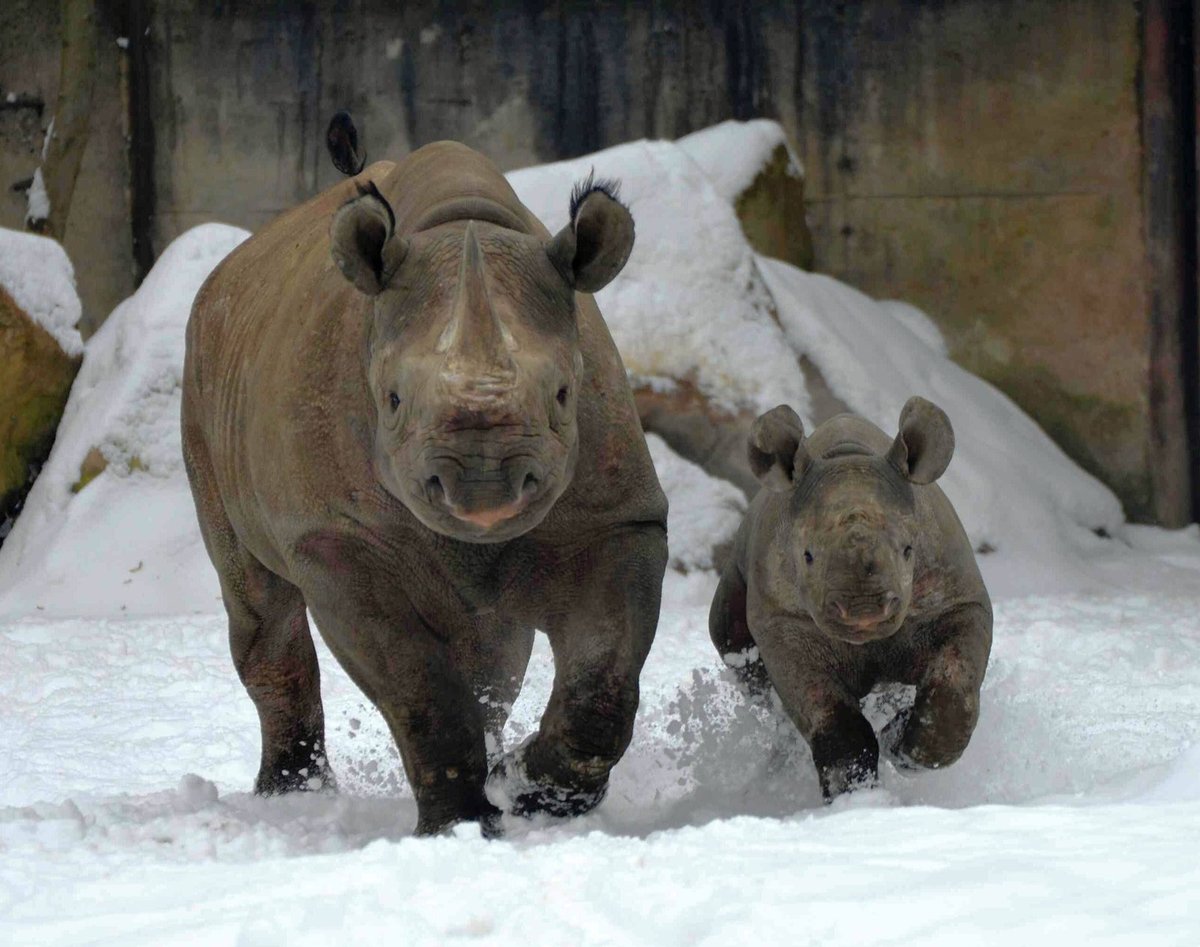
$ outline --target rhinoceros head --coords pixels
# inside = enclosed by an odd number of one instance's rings
[[[392,208],[372,184],[337,212],[331,226],[331,254],[346,278],[373,299],[373,322],[366,357],[368,386],[376,414],[375,465],[381,483],[430,529],[467,542],[498,542],[518,536],[539,524],[572,480],[578,449],[577,408],[584,369],[576,311],[576,292],[597,292],[621,270],[632,249],[635,225],[612,186],[589,182],[572,193],[570,222],[550,241],[479,220],[438,225],[405,239],[396,236]]]
[[[954,435],[948,419],[940,407],[915,396],[902,409],[898,434],[885,455],[874,453],[862,445],[844,444],[816,458],[809,451],[801,420],[790,407],[780,406],[758,418],[750,436],[749,456],[752,469],[768,489],[789,493],[788,518],[780,534],[783,541],[772,554],[783,556],[783,572],[798,581],[804,606],[824,634],[856,645],[891,636],[902,626],[912,599],[914,565],[921,546],[912,484],[930,484],[944,473],[954,450]]]

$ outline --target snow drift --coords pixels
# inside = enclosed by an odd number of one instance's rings
[[[637,223],[637,243],[624,272],[597,296],[630,374],[668,387],[686,379],[719,404],[759,412],[789,402],[812,427],[811,406],[799,358],[810,358],[843,403],[891,432],[906,398],[918,393],[945,407],[955,427],[959,445],[943,484],[975,545],[1011,564],[1020,582],[1039,588],[1090,581],[1072,562],[1100,542],[1093,532],[1118,533],[1123,517],[1114,494],[1075,465],[1005,396],[949,361],[935,324],[910,305],[877,302],[838,282],[755,254],[746,241],[730,202],[782,140],[777,125],[728,123],[677,143],[639,141],[570,161],[514,172],[508,177],[519,195],[553,232],[564,223],[571,185],[591,172],[618,179]],[[179,455],[178,409],[184,326],[193,296],[206,275],[245,235],[244,231],[210,224],[184,234],[165,252],[139,291],[116,310],[91,343],[60,429],[58,443],[0,557],[0,613],[21,613],[39,605],[49,614],[72,615],[210,610],[218,603],[215,579],[201,549]],[[659,441],[653,447],[673,502],[671,546],[674,565],[688,569],[712,563],[712,549],[736,528],[738,500],[696,467],[682,480],[683,462]],[[96,480],[74,493],[83,459],[98,448],[108,466]],[[697,513],[697,496],[725,491],[713,509],[726,513]]]

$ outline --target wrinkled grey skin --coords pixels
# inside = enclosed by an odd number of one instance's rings
[[[880,744],[859,703],[877,685],[892,682],[916,685],[916,704],[885,727],[881,742],[901,766],[935,768],[951,765],[965,750],[978,719],[980,691],[991,646],[992,611],[970,544],[950,502],[933,482],[944,472],[954,449],[953,433],[944,412],[929,402],[915,397],[905,405],[895,440],[861,418],[842,414],[821,425],[807,439],[796,412],[783,405],[757,419],[750,437],[748,460],[764,486],[751,504],[721,577],[710,612],[710,633],[717,650],[753,692],[774,686],[788,714],[810,746],[825,798],[876,782]]]
[[[317,664],[305,609],[339,662],[384,716],[396,740],[418,804],[418,833],[434,833],[459,820],[479,820],[494,833],[501,803],[516,813],[575,814],[597,805],[631,736],[641,670],[656,628],[666,555],[666,504],[648,454],[621,362],[591,295],[622,268],[634,240],[629,212],[602,190],[584,192],[569,223],[553,238],[523,206],[495,166],[466,146],[443,141],[420,149],[399,163],[379,162],[264,227],[223,261],[197,295],[188,328],[183,388],[183,450],[205,544],[221,580],[235,666],[259,713],[263,752],[255,790],[267,794],[330,785]],[[499,759],[494,751],[528,664],[535,628],[546,631],[554,653],[556,680],[537,735]]]

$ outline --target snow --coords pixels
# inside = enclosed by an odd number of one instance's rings
[[[785,400],[804,408],[798,354],[813,360],[838,397],[891,431],[906,396],[925,393],[950,411],[959,445],[944,482],[974,540],[996,547],[979,560],[995,604],[995,641],[976,733],[963,759],[945,771],[905,774],[883,763],[880,788],[823,806],[807,747],[773,705],[745,701],[707,639],[713,550],[730,537],[744,503],[739,492],[647,438],[669,500],[671,555],[658,634],[644,672],[634,739],[600,808],[577,821],[505,819],[506,839],[486,842],[471,825],[438,839],[413,839],[416,808],[385,725],[318,640],[328,747],[341,794],[263,800],[249,794],[259,754],[257,717],[232,668],[215,578],[201,548],[179,456],[178,393],[184,321],[199,283],[246,233],[212,224],[189,231],[168,248],[145,283],[92,338],[54,450],[0,558],[0,943],[238,944],[445,943],[523,944],[932,943],[1196,943],[1200,936],[1200,525],[1173,532],[1125,524],[1109,492],[1076,468],[1003,395],[952,365],[929,317],[902,303],[876,302],[839,283],[754,255],[730,228],[722,193],[677,146],[642,143],[513,177],[550,226],[561,226],[571,180],[588,167],[622,175],[640,227],[633,267],[600,297],[606,313],[630,366],[664,384],[690,375],[731,401]],[[504,742],[513,747],[535,729],[554,677],[550,649],[540,636]],[[867,711],[877,726],[913,695],[904,687],[872,696]],[[91,447],[102,450],[109,467],[77,494],[70,490]],[[679,219],[703,219],[716,228],[703,236],[676,233]],[[755,295],[720,284],[737,272]],[[731,374],[758,363],[749,381]],[[688,255],[665,244],[691,241]]]
[[[82,313],[81,304],[75,288],[74,269],[66,253],[56,241],[42,236],[0,228],[0,282],[21,309],[50,334],[67,354],[73,356],[83,354],[83,341],[76,327]]]
[[[675,454],[659,436],[650,433],[646,439],[662,488],[669,498],[668,532],[670,537],[670,566],[681,571],[713,568],[713,549],[733,540],[747,506],[744,493],[729,482],[711,476],[698,466]]]
[[[1096,545],[1095,529],[1115,534],[1122,530],[1123,515],[1118,501],[1108,488],[1076,466],[1033,421],[995,388],[962,369],[947,357],[941,335],[925,314],[905,304],[875,302],[856,290],[827,276],[805,272],[787,263],[760,256],[758,266],[773,297],[789,344],[813,360],[838,398],[889,433],[896,431],[901,407],[911,395],[921,395],[943,407],[951,418],[957,440],[954,461],[939,483],[954,504],[975,548],[995,549],[1021,565],[1021,587],[1028,591],[1061,583],[1063,570],[1075,572],[1078,581],[1087,581],[1073,565],[1084,551]]]
[[[0,753],[8,762],[0,802],[0,939],[17,944],[336,943],[382,935],[409,944],[436,944],[471,938],[494,944],[678,944],[783,941],[905,943],[912,941],[991,943],[1087,936],[1092,943],[1191,942],[1200,929],[1194,891],[1200,879],[1200,718],[1200,615],[1196,594],[1165,599],[1131,596],[1008,599],[998,603],[996,645],[978,730],[965,758],[944,772],[905,776],[884,765],[882,789],[824,808],[806,749],[790,727],[742,701],[706,638],[711,572],[668,575],[662,624],[642,680],[642,706],[632,743],[601,809],[575,822],[506,820],[507,840],[487,843],[469,825],[442,839],[414,840],[415,807],[382,721],[319,644],[331,758],[342,785],[341,795],[263,800],[248,794],[259,753],[257,719],[230,666],[223,617],[13,622],[0,628]],[[549,650],[540,639],[505,742],[515,744],[534,727],[552,682]]]
[[[86,359],[76,377],[51,455],[28,496],[24,510],[0,550],[0,613],[43,611],[47,614],[150,614],[208,610],[220,599],[215,577],[204,553],[183,468],[179,424],[184,331],[193,298],[208,272],[249,233],[226,225],[206,224],[187,232],[168,247],[136,293],[119,306],[88,343]],[[97,448],[108,464],[100,475],[75,493],[84,457]]]
[[[805,414],[809,400],[797,362],[771,313],[770,300],[757,273],[754,256],[734,212],[696,162],[677,143],[639,141],[576,159],[510,173],[508,179],[521,199],[553,233],[566,224],[570,188],[594,169],[597,177],[619,179],[622,197],[636,219],[635,247],[621,275],[596,297],[628,369],[638,380],[660,378],[694,381],[700,390],[724,406],[764,411],[784,401]]]
[[[27,205],[26,222],[44,221],[49,218],[51,210],[51,204],[40,166],[34,173],[27,195]]]
[[[728,121],[690,134],[677,140],[676,145],[688,155],[701,169],[719,195],[730,204],[751,185],[755,178],[780,146],[786,148],[789,159],[789,173],[796,177],[803,177],[803,166],[792,150],[782,127],[774,121],[758,119],[746,122]]]

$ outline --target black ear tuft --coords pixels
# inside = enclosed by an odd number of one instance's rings
[[[627,206],[620,200],[620,182],[615,179],[607,178],[595,179],[594,167],[586,179],[575,184],[570,195],[569,212],[570,224],[575,224],[580,207],[585,199],[591,194],[598,191],[602,193],[628,210]]]
[[[347,176],[354,176],[362,171],[366,162],[365,152],[360,156],[357,130],[349,113],[340,109],[332,118],[327,129],[326,138],[327,147],[333,164],[338,171]]]

